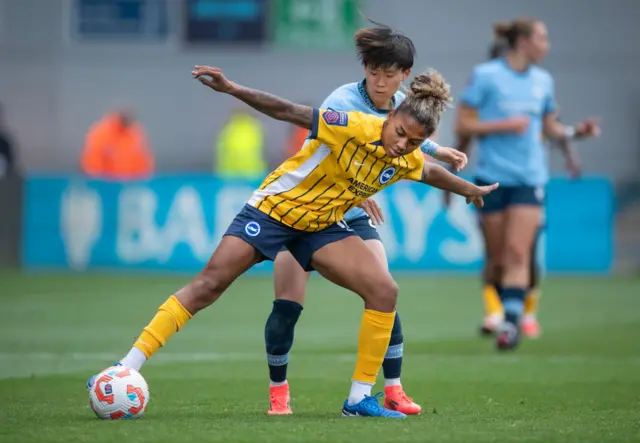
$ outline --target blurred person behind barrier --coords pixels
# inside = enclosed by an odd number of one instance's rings
[[[142,126],[135,118],[134,114],[129,109],[121,109],[107,114],[90,128],[86,136],[81,161],[82,171],[91,178],[97,178],[119,180],[133,180],[149,178],[153,174],[155,167],[155,162],[147,141],[146,135]]]
[[[264,132],[261,122],[248,111],[241,109],[236,109],[231,114],[227,122],[221,131],[217,139],[216,148],[217,163],[215,169],[220,176],[226,178],[245,178],[250,179],[259,178],[265,175],[267,171],[267,167],[264,157]]]

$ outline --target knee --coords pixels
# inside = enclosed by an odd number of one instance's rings
[[[303,307],[299,304],[295,302],[286,300],[274,300],[272,311],[267,320],[265,327],[265,340],[267,353],[273,355],[282,355],[288,353],[293,343],[295,326],[301,314]]]
[[[531,253],[529,249],[525,245],[520,242],[516,241],[508,242],[505,252],[504,261],[508,266],[513,266],[517,267],[528,266]]]
[[[372,299],[367,303],[371,309],[383,312],[395,312],[399,290],[397,283],[390,277],[377,282],[374,286]]]
[[[181,297],[181,301],[190,312],[194,313],[207,307],[216,301],[220,296],[224,290],[220,279],[214,271],[205,269],[193,279],[191,283],[182,291]]]
[[[298,282],[292,284],[282,285],[277,285],[275,296],[277,300],[294,302],[295,304],[303,305],[306,294],[306,282],[302,284],[298,284]]]

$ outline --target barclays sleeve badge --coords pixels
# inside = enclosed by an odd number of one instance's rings
[[[344,127],[348,126],[348,115],[346,112],[342,112],[331,110],[327,110],[323,112],[322,116],[326,124],[330,126],[340,126]]]

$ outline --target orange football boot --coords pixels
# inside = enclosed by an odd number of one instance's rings
[[[521,324],[521,328],[523,333],[527,338],[532,339],[537,339],[541,334],[541,329],[539,324],[536,318],[531,316],[525,316]]]
[[[421,413],[421,406],[416,403],[409,397],[404,392],[401,385],[397,385],[395,386],[388,386],[384,388],[385,394],[384,406],[385,408],[401,412],[407,415],[416,415]]]
[[[268,411],[268,415],[289,415],[293,413],[290,407],[290,400],[289,387],[288,383],[280,386],[270,386],[270,407]]]

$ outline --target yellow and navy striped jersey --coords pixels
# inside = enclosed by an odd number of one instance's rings
[[[248,203],[282,223],[295,229],[312,232],[321,230],[341,220],[347,211],[389,185],[403,179],[420,181],[423,175],[424,159],[422,152],[418,149],[402,157],[394,158],[387,156],[380,139],[385,118],[357,112],[343,112],[315,109],[310,139],[298,153],[286,161],[266,178],[258,190],[254,192]]]

